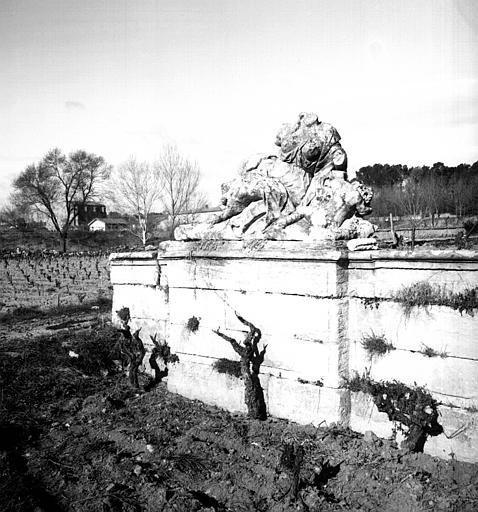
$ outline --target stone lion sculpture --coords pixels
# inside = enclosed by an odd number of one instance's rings
[[[374,233],[375,227],[361,217],[371,212],[372,189],[355,180],[347,181],[347,156],[340,143],[340,136],[334,126],[319,121],[317,115],[309,113],[301,113],[295,123],[282,125],[277,135],[276,143],[280,148],[279,156],[271,155],[257,155],[245,161],[236,179],[222,185],[222,212],[209,224],[179,226],[175,234],[177,239],[221,238],[226,239],[257,238],[283,240],[331,240],[367,237]]]

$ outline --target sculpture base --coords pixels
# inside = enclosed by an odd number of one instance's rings
[[[452,451],[458,459],[478,463],[478,385],[476,378],[478,371],[478,314],[473,317],[444,306],[431,306],[408,313],[393,297],[403,286],[424,281],[457,291],[478,286],[478,253],[471,251],[376,251],[352,252],[320,248],[315,244],[300,242],[207,240],[199,242],[164,242],[157,253],[138,253],[112,255],[111,278],[114,286],[113,312],[125,306],[130,307],[133,329],[141,327],[144,341],[156,332],[167,339],[173,352],[179,356],[180,363],[171,367],[168,386],[171,391],[234,411],[245,412],[243,382],[235,377],[218,373],[213,365],[221,357],[237,361],[237,355],[228,343],[213,332],[216,328],[238,340],[244,339],[244,327],[235,317],[235,310],[260,328],[267,348],[260,375],[269,414],[302,423],[323,424],[339,423],[360,432],[371,430],[383,437],[391,436],[394,426],[385,415],[377,410],[370,396],[348,391],[344,385],[346,379],[368,371],[373,380],[398,381],[410,386],[424,385],[440,403],[440,421],[446,434],[429,438],[425,445],[425,452],[447,458]],[[382,336],[397,349],[381,356],[370,355],[362,344],[363,336],[372,333]],[[423,354],[424,345],[439,353],[446,353],[446,357],[429,357]],[[189,320],[194,317],[199,321],[198,330],[191,330]]]
[[[241,215],[217,224],[205,223],[187,224],[178,226],[175,231],[175,239],[179,241],[210,240],[257,240],[323,242],[332,242],[340,240],[350,240],[358,238],[370,238],[373,243],[372,235],[377,230],[377,226],[364,219],[354,216],[344,221],[340,227],[325,227],[321,223],[313,224],[309,221],[304,219],[283,228],[266,227],[264,214],[261,219],[256,220],[251,229],[244,218],[250,212],[246,211]]]

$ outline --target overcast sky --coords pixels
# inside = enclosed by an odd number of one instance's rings
[[[478,160],[478,3],[474,0],[151,0],[56,0],[0,0],[0,204],[6,199],[10,182],[27,164],[38,161],[50,148],[58,147],[67,152],[81,148],[101,155],[113,165],[134,154],[140,159],[154,159],[165,142],[173,142],[202,168],[204,186],[212,202],[218,202],[220,182],[232,178],[241,159],[252,153],[275,151],[274,138],[280,123],[293,121],[300,111],[315,111],[321,120],[332,123],[340,132],[351,170],[374,163],[432,164],[438,160],[450,165]]]

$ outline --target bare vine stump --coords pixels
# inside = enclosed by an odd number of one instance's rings
[[[154,377],[145,387],[145,391],[149,391],[159,383],[161,382],[163,378],[167,376],[169,372],[168,364],[178,362],[179,358],[176,354],[172,354],[169,345],[165,342],[157,342],[157,335],[155,334],[154,336],[150,336],[151,340],[154,345],[149,358],[149,363],[154,373]],[[157,361],[159,357],[164,363],[164,369],[160,369]]]
[[[140,329],[131,334],[131,329],[129,325],[130,318],[130,313],[129,308],[123,308],[117,312],[122,324],[122,328],[118,330],[123,334],[123,338],[120,344],[121,351],[125,356],[128,363],[128,378],[130,383],[133,388],[138,389],[139,385],[138,371],[141,364],[146,353],[144,345],[139,335]]]
[[[285,443],[281,457],[281,464],[291,476],[291,486],[289,492],[289,503],[297,501],[297,499],[300,487],[300,475],[302,464],[304,457],[304,449],[302,445],[286,444]]]
[[[139,335],[140,329],[131,334],[131,330],[129,325],[130,317],[130,313],[129,308],[125,307],[117,311],[117,315],[121,321],[122,327],[119,331],[123,334],[123,338],[120,342],[120,349],[128,364],[128,376],[131,386],[136,389],[140,388],[139,383],[138,372],[146,353],[144,345]],[[169,345],[164,341],[161,342],[157,340],[157,334],[150,337],[153,344],[153,348],[149,357],[149,362],[155,376],[145,385],[144,390],[149,391],[165,378],[169,373],[168,364],[178,362],[179,358],[176,354],[172,354]],[[163,360],[164,365],[164,369],[161,369],[158,364],[158,358]]]
[[[232,338],[220,332],[219,329],[213,331],[219,336],[229,342],[236,353],[240,356],[241,376],[244,381],[245,389],[245,403],[247,407],[249,418],[264,420],[267,418],[267,413],[263,390],[259,378],[260,367],[263,362],[267,346],[265,345],[263,349],[259,352],[258,345],[261,338],[261,331],[242,317],[236,311],[236,315],[240,322],[249,327],[249,332],[246,336],[242,345]]]
[[[361,391],[371,395],[378,410],[386,413],[390,421],[397,422],[406,427],[404,431],[405,438],[401,445],[402,449],[407,452],[423,452],[424,445],[428,437],[440,435],[443,431],[443,427],[438,422],[439,415],[436,401],[424,387],[417,386],[412,388],[400,382],[375,382],[367,376],[357,376],[348,382],[347,387],[352,391]]]

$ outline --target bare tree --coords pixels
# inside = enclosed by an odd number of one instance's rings
[[[75,219],[76,215],[74,204],[83,204],[97,193],[98,185],[107,177],[109,170],[102,157],[79,150],[66,156],[57,148],[48,152],[38,164],[30,164],[14,181],[13,186],[16,191],[15,196],[19,204],[28,205],[50,220],[55,230],[59,233],[62,244],[62,251],[66,251],[69,230]]]
[[[468,177],[457,174],[449,181],[449,198],[451,205],[451,207],[457,217],[463,217],[469,212],[473,212],[473,205],[476,209],[476,203],[478,198],[478,194],[476,186],[478,179],[474,181]]]
[[[431,217],[432,225],[435,226],[435,218],[440,212],[440,208],[444,201],[444,182],[434,173],[429,173],[423,180],[416,184],[420,189],[423,200],[423,206],[426,214]]]
[[[23,232],[28,230],[32,219],[30,206],[22,204],[20,200],[16,195],[12,195],[9,200],[8,204],[1,208],[0,213],[0,222],[5,225]]]
[[[170,145],[166,145],[163,149],[158,160],[153,165],[161,187],[161,201],[164,213],[168,216],[168,231],[170,239],[174,239],[174,231],[180,223],[180,217],[187,213],[193,212],[205,206],[206,202],[199,191],[200,171],[197,165],[191,162],[180,154],[176,146]]]
[[[110,196],[115,206],[121,213],[133,216],[135,219],[135,224],[131,230],[135,236],[139,238],[145,247],[148,239],[152,232],[151,217],[153,210],[159,203],[161,187],[156,170],[146,162],[138,162],[134,157],[130,157],[129,159],[118,166],[113,173],[110,183]]]
[[[423,221],[422,217],[426,202],[423,188],[419,183],[409,180],[402,184],[401,188],[398,191],[396,199],[398,208],[407,215],[407,220],[410,226],[411,237],[410,237],[412,251],[415,247],[416,231]]]

